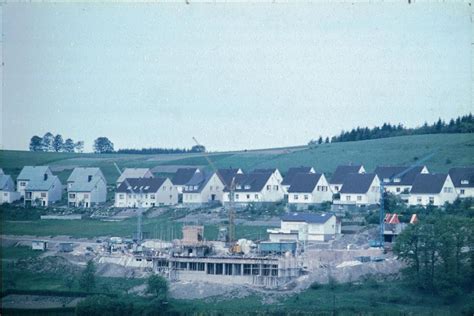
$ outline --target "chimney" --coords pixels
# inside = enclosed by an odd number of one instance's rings
[[[45,182],[48,178],[48,174],[46,172],[44,175],[44,180]]]
[[[88,182],[91,182],[92,178],[92,175],[89,175],[88,178]]]

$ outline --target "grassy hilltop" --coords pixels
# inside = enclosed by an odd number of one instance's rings
[[[259,167],[276,167],[285,172],[290,166],[309,165],[313,166],[320,172],[324,172],[330,175],[339,164],[351,162],[364,164],[367,170],[371,171],[378,165],[389,165],[412,164],[429,153],[435,151],[436,155],[426,162],[432,172],[445,172],[453,166],[474,165],[474,134],[430,134],[397,137],[353,142],[344,142],[318,145],[312,148],[305,146],[256,150],[210,153],[211,158],[217,167],[240,167],[247,170]],[[114,161],[121,167],[152,167],[154,172],[163,174],[170,173],[178,166],[194,166],[207,167],[207,162],[202,153],[143,155],[119,154],[88,154],[11,151],[0,151],[0,166],[7,173],[16,177],[24,165],[50,165],[63,182],[75,166],[96,166],[102,169],[109,183],[113,183],[118,176],[113,163]]]

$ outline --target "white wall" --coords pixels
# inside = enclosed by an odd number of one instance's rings
[[[293,204],[311,204],[320,203],[328,201],[332,201],[333,194],[328,183],[323,173],[314,189],[311,193],[288,193],[288,203]]]
[[[81,206],[86,207],[87,202],[87,207],[91,207],[93,205],[106,202],[107,192],[107,188],[106,183],[102,177],[97,182],[97,183],[93,190],[89,192],[84,192],[68,191],[68,204],[73,203],[77,207]],[[72,193],[75,197],[70,197]]]
[[[301,241],[323,241],[328,238],[328,235],[340,234],[340,225],[337,225],[337,220],[335,216],[331,216],[324,224],[289,221],[281,221],[281,228],[278,230],[280,234],[288,234],[294,231],[298,231],[298,239]],[[274,239],[278,236],[277,230],[275,230]]]
[[[115,192],[115,200],[114,207],[138,207],[141,200],[142,207],[149,207],[163,205],[172,205],[177,204],[178,196],[178,192],[172,184],[170,180],[167,178],[160,188],[154,193],[145,193],[139,194],[127,193]]]
[[[21,196],[20,192],[12,191],[0,191],[0,204],[7,203],[11,203],[21,198]]]
[[[368,192],[359,194],[347,193],[340,193],[340,200],[337,201],[337,204],[344,204],[367,205],[374,205],[380,202],[380,184],[379,177],[375,176],[373,181],[369,188]]]
[[[474,188],[472,187],[468,188],[456,188],[456,191],[459,197],[461,198],[474,197]]]
[[[283,199],[285,193],[281,186],[280,182],[275,174],[272,174],[263,188],[262,191],[256,192],[234,192],[234,200],[236,203],[271,202],[275,202],[279,201]],[[223,202],[229,202],[229,194],[227,191],[223,196]]]
[[[408,204],[411,205],[417,205],[426,206],[430,204],[430,203],[436,206],[443,206],[446,202],[451,203],[457,198],[457,193],[452,181],[449,175],[448,175],[442,188],[440,193],[436,194],[418,194],[414,193],[409,195]]]
[[[183,203],[192,204],[199,203],[197,204],[207,203],[212,200],[212,195],[215,195],[215,201],[223,201],[223,195],[224,185],[217,175],[214,173],[201,191],[202,192],[197,192],[193,193],[189,192],[183,193]]]

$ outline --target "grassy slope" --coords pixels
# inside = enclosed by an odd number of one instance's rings
[[[217,167],[240,167],[247,170],[258,167],[277,167],[284,172],[291,166],[312,165],[319,171],[331,174],[339,164],[351,162],[363,163],[367,170],[371,171],[378,165],[412,164],[416,157],[420,158],[436,150],[436,154],[427,164],[432,171],[439,172],[445,172],[452,166],[474,165],[474,134],[436,134],[434,135],[423,135],[407,136],[373,140],[328,144],[323,144],[311,149],[306,147],[296,148],[259,150],[259,151],[215,153],[211,154],[211,158]],[[113,183],[118,175],[113,165],[114,161],[121,167],[153,167],[161,165],[187,165],[206,166],[207,162],[201,154],[145,155],[103,154],[37,153],[17,151],[0,151],[0,166],[9,174],[16,176],[24,165],[37,165],[48,164],[56,168],[66,168],[58,174],[62,180],[66,179],[71,169],[77,166],[97,166],[101,168],[106,176],[109,183]]]

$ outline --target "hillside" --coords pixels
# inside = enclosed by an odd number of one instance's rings
[[[381,139],[323,144],[310,148],[306,146],[243,151],[211,153],[211,158],[217,167],[239,167],[248,170],[258,167],[277,167],[284,173],[290,166],[309,165],[313,166],[319,171],[330,175],[339,164],[351,162],[364,164],[368,171],[372,171],[376,165],[390,165],[411,164],[429,153],[436,151],[435,156],[426,163],[432,172],[445,172],[453,166],[474,165],[474,134],[432,134],[424,135],[405,136]],[[47,164],[51,166],[56,174],[64,181],[75,166],[97,166],[101,168],[111,184],[119,176],[112,162],[116,162],[120,167],[146,167],[153,168],[154,173],[165,174],[173,173],[178,166],[196,166],[207,167],[207,162],[202,153],[188,154],[133,155],[121,154],[93,154],[51,153],[16,151],[5,151],[0,151],[0,166],[7,173],[16,177],[24,165],[38,165]]]

